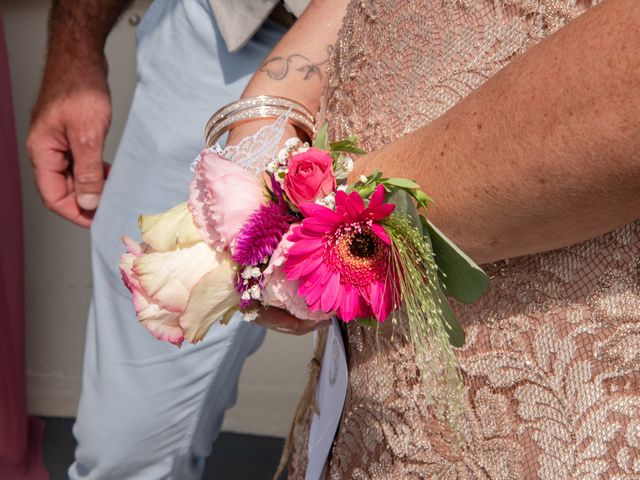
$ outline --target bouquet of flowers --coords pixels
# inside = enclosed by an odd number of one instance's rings
[[[379,171],[348,185],[346,180],[353,167],[352,156],[365,153],[352,138],[329,143],[326,124],[317,134],[312,146],[293,137],[278,151],[272,147],[280,143],[281,129],[266,130],[251,139],[253,148],[222,151],[216,147],[203,150],[194,163],[189,201],[158,215],[143,215],[138,219],[143,243],[124,237],[127,250],[120,263],[123,280],[131,292],[139,321],[157,338],[177,344],[200,341],[214,322],[228,323],[235,312],[240,311],[245,322],[255,320],[263,307],[283,308],[300,319],[321,320],[335,316],[343,322],[355,321],[373,327],[388,320],[406,328],[416,349],[419,366],[436,357],[450,385],[459,385],[459,375],[451,346],[462,346],[465,337],[447,301],[446,294],[466,303],[474,302],[488,287],[486,274],[426,219],[430,199],[412,179],[384,177]],[[259,153],[250,161],[246,150]],[[423,377],[435,373],[423,371]]]

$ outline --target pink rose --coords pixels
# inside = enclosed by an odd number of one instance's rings
[[[319,198],[325,197],[336,189],[336,181],[332,169],[332,159],[328,153],[322,150],[315,148],[310,148],[306,151],[295,155],[289,160],[288,173],[285,179],[284,189],[289,198],[295,205],[299,206],[303,203],[308,202],[312,202]]]
[[[266,283],[263,293],[263,301],[265,305],[272,306],[286,310],[299,319],[317,321],[330,319],[333,313],[326,313],[322,311],[311,311],[308,306],[304,298],[298,295],[299,281],[291,281],[286,278],[286,274],[282,270],[282,266],[286,259],[286,255],[288,250],[292,244],[287,238],[295,227],[300,224],[292,224],[288,232],[284,235],[280,243],[270,258],[270,262],[267,268],[264,272],[265,283]]]
[[[204,241],[213,248],[229,248],[233,251],[237,235],[252,213],[258,209],[265,199],[263,186],[258,178],[254,174],[234,163],[225,159],[213,152],[204,149],[200,155],[190,187],[189,209],[193,215],[194,220]]]

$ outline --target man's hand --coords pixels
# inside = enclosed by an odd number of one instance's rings
[[[65,218],[81,226],[88,227],[99,202],[108,167],[103,161],[104,141],[111,121],[111,109],[110,96],[106,78],[106,64],[103,60],[90,65],[84,65],[76,60],[71,60],[66,64],[49,65],[33,113],[32,122],[27,141],[27,149],[33,165],[37,185],[45,206]]]
[[[131,0],[53,0],[50,15],[47,61],[40,91],[33,113],[31,126],[27,140],[27,150],[32,162],[38,188],[45,206],[67,219],[79,225],[88,227],[99,202],[108,167],[103,161],[104,142],[111,120],[111,105],[107,77],[107,66],[104,51],[107,36]]]

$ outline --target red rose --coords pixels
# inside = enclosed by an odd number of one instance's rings
[[[335,191],[336,185],[336,181],[332,169],[333,160],[327,152],[316,148],[310,148],[306,151],[295,155],[289,160],[288,172],[284,184],[284,189],[289,198],[296,206],[300,206],[302,203],[315,201],[316,199],[324,197]]]

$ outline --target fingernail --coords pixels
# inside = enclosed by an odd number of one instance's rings
[[[274,330],[280,333],[291,334],[295,333],[295,330],[293,330],[288,328],[280,327],[273,327],[273,331]]]
[[[98,206],[100,199],[100,195],[96,194],[92,194],[79,193],[77,196],[77,202],[80,207],[85,210],[95,210]]]

